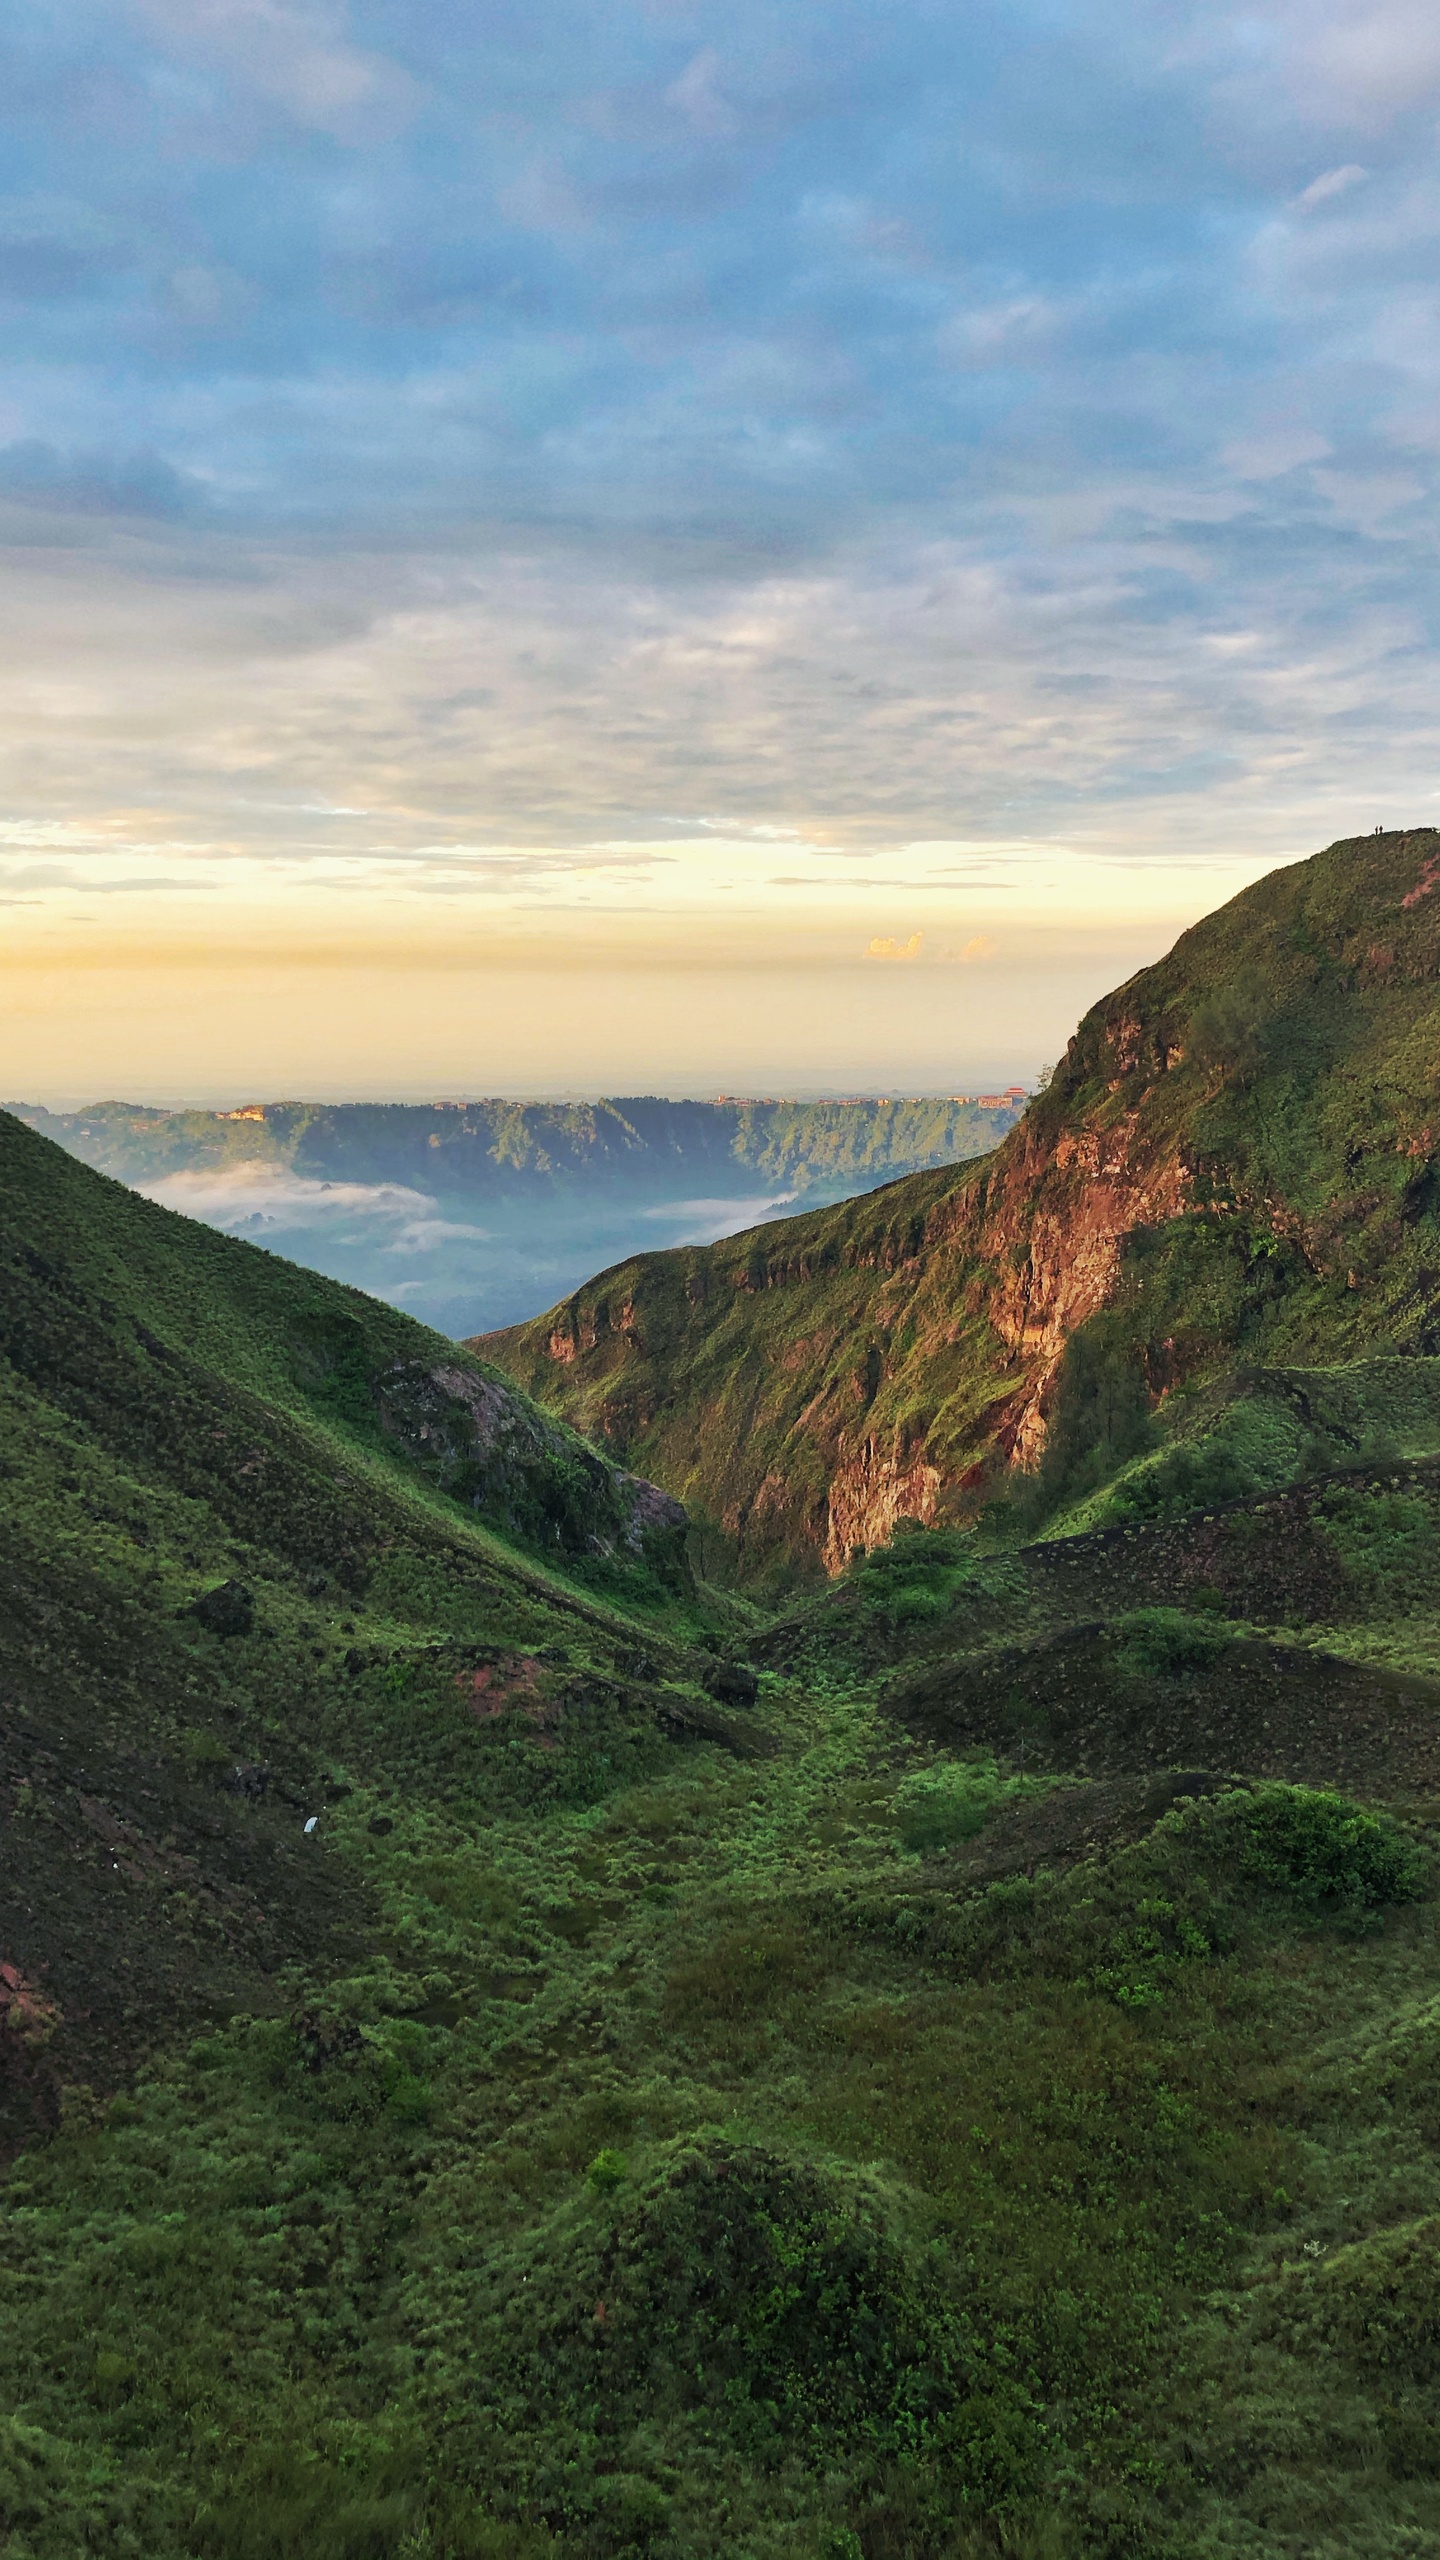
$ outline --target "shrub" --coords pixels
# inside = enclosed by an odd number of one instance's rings
[[[861,2177],[789,2160],[767,2149],[706,2134],[668,2144],[656,2173],[627,2192],[611,2229],[590,2257],[533,2267],[516,2291],[508,2335],[514,2378],[541,2424],[551,2424],[566,2396],[593,2413],[607,2436],[666,2410],[704,2411],[710,2425],[722,2418],[751,2465],[766,2465],[790,2450],[823,2462],[846,2450],[883,2461],[917,2457],[954,2503],[957,2490],[997,2503],[1032,2487],[1042,2447],[1033,2400],[1010,2355],[993,2350],[937,2256],[892,2229],[882,2194]]]
[[[916,1774],[902,1784],[895,1801],[903,1846],[918,1854],[938,1854],[977,1835],[1000,1804],[1022,1789],[1024,1782],[1003,1779],[993,1761],[971,1762],[946,1762]]]
[[[1265,2325],[1293,2345],[1311,2349],[1340,2346],[1362,2366],[1397,2384],[1433,2385],[1440,2369],[1440,2219],[1429,2216],[1344,2247],[1318,2268],[1294,2272],[1279,2288]]]
[[[998,1560],[979,1558],[967,1533],[900,1523],[890,1545],[871,1552],[852,1567],[850,1582],[858,1594],[860,1622],[896,1633],[941,1618],[962,1602],[992,1603],[1005,1598],[1006,1570]]]
[[[1116,1621],[1120,1662],[1125,1671],[1139,1677],[1171,1678],[1206,1669],[1231,1643],[1231,1631],[1210,1616],[1200,1617],[1172,1607],[1158,1606],[1136,1610]]]
[[[1196,1446],[1179,1444],[1117,1485],[1112,1506],[1117,1517],[1147,1522],[1176,1518],[1194,1510],[1209,1509],[1256,1492],[1262,1479],[1236,1448],[1217,1437]]]
[[[1427,1502],[1417,1494],[1347,1486],[1329,1494],[1322,1507],[1327,1529],[1355,1585],[1373,1599],[1410,1597],[1425,1565],[1433,1566],[1436,1540],[1435,1527]]]
[[[1386,1816],[1366,1812],[1336,1792],[1278,1785],[1257,1790],[1245,1820],[1244,1861],[1252,1874],[1308,1903],[1370,1910],[1418,1898],[1425,1886],[1427,1869],[1423,1852]]]

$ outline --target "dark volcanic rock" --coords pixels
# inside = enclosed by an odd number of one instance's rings
[[[706,1670],[704,1685],[709,1695],[721,1703],[741,1707],[753,1706],[758,1698],[758,1676],[750,1665],[732,1661],[721,1661]]]
[[[892,1683],[886,1703],[901,1721],[950,1749],[987,1744],[1041,1765],[1099,1779],[1188,1765],[1383,1795],[1433,1790],[1440,1782],[1440,1681],[1369,1666],[1315,1649],[1236,1636],[1207,1665],[1174,1678],[1137,1676],[1111,1630],[1093,1626],[1065,1630],[1034,1643],[935,1662]]]
[[[210,1632],[225,1638],[249,1636],[254,1630],[254,1600],[251,1592],[241,1581],[230,1579],[195,1599],[185,1613],[192,1616]]]

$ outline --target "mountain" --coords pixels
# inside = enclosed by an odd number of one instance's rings
[[[252,1976],[359,1926],[358,1908],[307,1860],[295,1810],[322,1808],[335,1791],[326,1756],[354,1748],[350,1720],[372,1674],[402,1693],[417,1663],[506,1703],[515,1684],[554,1741],[589,1678],[605,1679],[617,1715],[678,1713],[652,1686],[698,1623],[679,1505],[603,1458],[470,1355],[383,1306],[148,1204],[0,1114],[0,1643],[7,1714],[2,1764],[20,1805],[0,1886],[0,1940],[23,1974],[40,1964],[64,2019],[42,2086],[24,2071],[8,2095],[22,2125],[65,2079],[86,2080],[149,2041],[157,2017],[235,1994]],[[656,1623],[649,1692],[612,1687],[637,1638],[616,1606]]]
[[[477,1103],[429,1105],[254,1103],[230,1112],[164,1110],[112,1102],[64,1114],[21,1103],[15,1114],[89,1164],[170,1205],[392,1301],[455,1335],[531,1313],[609,1258],[646,1245],[733,1232],[788,1201],[836,1199],[916,1169],[982,1153],[1015,1121],[1022,1094],[974,1100],[677,1102],[649,1096],[588,1104]]]
[[[697,1581],[678,1510],[464,1351],[384,1306],[143,1200],[0,1115],[0,2536],[7,2560],[1227,2560],[1240,2550],[1363,2560],[1440,2543],[1434,1838],[1440,1813],[1440,1356],[1389,1351],[1326,1369],[1274,1362],[1202,1390],[1190,1439],[1140,1451],[1077,1501],[1130,1500],[1126,1516],[1020,1544],[912,1527],[782,1617]]]
[[[851,1551],[883,1543],[899,1519],[963,1520],[985,1504],[1006,1472],[1036,1468],[1052,1512],[1083,1487],[1086,1452],[1138,1460],[1157,1427],[1184,1427],[1196,1394],[1246,1362],[1342,1363],[1366,1352],[1440,1349],[1438,963],[1440,959],[1440,833],[1424,830],[1347,840],[1265,877],[1086,1015],[1046,1090],[987,1160],[903,1179],[864,1200],[802,1215],[705,1249],[643,1254],[604,1273],[540,1319],[484,1338],[482,1347],[550,1406],[663,1481],[715,1525],[712,1554],[750,1582],[843,1565]]]

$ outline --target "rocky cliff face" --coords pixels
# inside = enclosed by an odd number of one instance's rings
[[[1440,1348],[1440,1249],[1434,1142],[1440,1126],[1440,834],[1427,830],[1346,841],[1266,879],[1183,937],[1168,957],[1097,1005],[1081,1024],[1050,1087],[993,1156],[699,1251],[647,1255],[601,1277],[535,1324],[486,1338],[483,1347],[541,1397],[715,1519],[748,1573],[810,1559],[836,1571],[854,1547],[881,1543],[899,1518],[964,1516],[1000,1464],[1025,1468],[1040,1454],[1067,1342],[1103,1310],[1123,1310],[1157,1399],[1238,1355],[1334,1360],[1374,1346]]]
[[[683,1577],[685,1514],[682,1505],[652,1483],[615,1465],[493,1373],[456,1363],[397,1362],[375,1379],[375,1396],[384,1435],[443,1490],[462,1500],[507,1535],[558,1550],[562,1555],[643,1558],[670,1580]]]

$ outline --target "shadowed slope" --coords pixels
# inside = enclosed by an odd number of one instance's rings
[[[521,1736],[552,1785],[606,1726],[611,1753],[660,1748],[668,1702],[654,1684],[686,1661],[674,1642],[695,1624],[678,1507],[613,1466],[468,1356],[388,1309],[144,1202],[0,1114],[0,2144],[53,2115],[65,2084],[104,2085],[185,2022],[258,2001],[287,1963],[356,1953],[374,1932],[366,1893],[326,1855],[323,1824],[354,1778],[441,1791]],[[649,1619],[644,1685],[628,1677],[640,1631],[616,1601]],[[669,1705],[669,1723],[704,1714],[683,1695]]]

